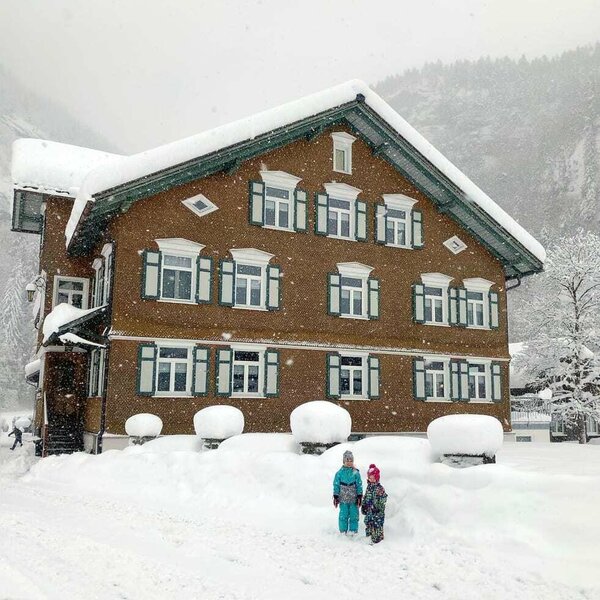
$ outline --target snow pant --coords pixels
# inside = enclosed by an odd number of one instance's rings
[[[378,543],[384,539],[384,534],[383,529],[385,517],[383,513],[374,513],[370,512],[365,515],[365,522],[366,536],[371,537],[372,543]]]
[[[352,532],[358,532],[359,514],[359,509],[355,502],[353,503],[340,503],[339,508],[339,529],[343,534],[349,530]]]
[[[17,444],[17,443],[21,445],[19,446],[23,446],[21,439],[17,438],[15,438],[13,445],[11,448],[11,450],[14,450]]]

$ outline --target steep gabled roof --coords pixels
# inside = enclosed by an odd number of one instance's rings
[[[135,201],[219,171],[233,169],[242,162],[301,138],[312,138],[331,126],[343,124],[349,127],[372,148],[375,154],[386,160],[436,204],[438,210],[449,215],[483,244],[503,265],[507,277],[525,275],[542,270],[545,252],[540,244],[405,121],[384,101],[361,81],[351,81],[327,90],[206,132],[201,134],[99,166],[88,173],[81,184],[66,231],[67,246],[71,254],[84,254],[93,246],[109,220],[115,215],[128,209]]]

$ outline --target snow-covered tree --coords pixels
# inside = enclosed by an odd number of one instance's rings
[[[586,443],[586,421],[588,417],[600,421],[600,360],[597,345],[600,332],[600,236],[590,232],[579,231],[576,235],[562,238],[549,248],[544,272],[536,276],[530,289],[528,301],[522,305],[520,319],[524,324],[528,347],[517,360],[535,380],[538,387],[549,387],[553,390],[552,411],[569,426],[577,430],[580,443]]]

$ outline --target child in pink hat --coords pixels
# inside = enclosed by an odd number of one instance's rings
[[[365,525],[367,537],[371,537],[371,543],[376,544],[383,540],[384,536],[383,528],[385,517],[385,507],[387,499],[387,495],[384,488],[380,482],[380,471],[375,464],[371,464],[367,472],[367,478],[368,482],[367,487],[362,504],[361,511],[365,517]]]

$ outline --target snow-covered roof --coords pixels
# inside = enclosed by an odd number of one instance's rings
[[[41,359],[38,358],[26,364],[24,369],[26,378],[31,376],[40,371],[41,367]]]
[[[60,303],[45,317],[42,328],[43,338],[43,342],[48,341],[53,334],[57,333],[68,324],[78,320],[84,317],[104,310],[106,305],[89,309],[81,309],[66,303]]]
[[[12,148],[12,180],[15,188],[22,189],[29,189],[54,195],[71,196],[75,197],[83,179],[89,173],[101,165],[123,158],[122,156],[82,147],[38,139],[23,138],[15,141]]]

